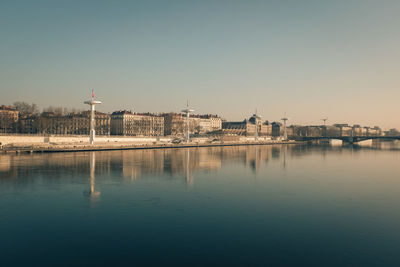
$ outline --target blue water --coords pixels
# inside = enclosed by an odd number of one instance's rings
[[[207,265],[272,266],[400,266],[400,151],[394,146],[377,148],[298,146],[260,146],[100,152],[18,155],[0,155],[0,266],[131,266],[168,265],[203,266]]]

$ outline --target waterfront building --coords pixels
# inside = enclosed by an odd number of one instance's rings
[[[23,115],[20,115],[18,122],[18,127],[17,125],[18,131],[19,133],[28,134],[36,134],[40,133],[39,126],[39,124],[40,116],[36,114],[27,114]]]
[[[279,122],[273,122],[269,125],[271,125],[271,131],[270,136],[275,138],[281,136],[283,136],[283,128],[281,123]],[[268,134],[269,136],[269,131]]]
[[[339,127],[339,136],[353,136],[353,128],[347,124],[334,124],[333,126],[337,127],[338,129]]]
[[[208,133],[212,132],[219,131],[222,129],[222,119],[216,115],[209,114],[203,115],[198,115],[192,114],[188,122],[192,125],[190,127],[194,133],[202,134],[204,133]]]
[[[110,135],[111,131],[110,122],[111,124],[111,118],[110,114],[97,111],[95,111],[95,129],[96,135]],[[91,111],[85,111],[78,114],[74,117],[80,117],[81,119],[81,123],[85,123],[88,125],[78,128],[84,130],[88,134],[90,133],[90,129],[89,122],[90,124]]]
[[[394,128],[390,129],[389,130],[384,132],[384,135],[387,136],[400,136],[400,132],[398,130]]]
[[[171,113],[164,113],[160,115],[164,118],[164,135],[166,136],[170,136],[170,135],[174,136],[179,135],[184,135],[185,127],[185,122],[184,118],[182,114],[170,112]]]
[[[222,119],[216,115],[207,114],[205,115],[200,115],[192,114],[189,118],[189,130],[190,134],[203,134],[222,130]],[[184,134],[186,127],[186,119],[182,114],[170,112],[171,113],[164,113],[160,115],[164,118],[164,135],[168,136],[172,135],[173,136],[179,136]]]
[[[295,139],[298,137],[311,137],[322,136],[327,133],[326,132],[326,127],[324,126],[304,126],[296,125],[292,125],[287,127],[287,133],[289,138]]]
[[[247,120],[243,120],[245,121],[233,122],[228,122],[226,121],[222,122],[222,130],[223,134],[228,135],[241,135],[246,136],[247,132],[247,124],[248,124]]]
[[[369,128],[368,135],[369,136],[380,136],[382,135],[382,131],[380,127],[376,126],[372,127],[374,128]]]
[[[19,111],[17,110],[12,106],[6,106],[2,105],[1,107],[0,105],[0,133],[15,133],[17,129],[17,124],[19,115]]]
[[[224,134],[229,135],[241,135],[251,137],[249,136],[254,136],[257,129],[258,136],[279,137],[281,134],[281,124],[276,122],[270,123],[267,121],[262,121],[259,116],[253,116],[240,122],[222,122],[222,130]]]
[[[52,112],[44,112],[40,115],[27,115],[21,116],[18,125],[20,133],[35,134],[48,134],[71,135],[86,135],[90,133],[90,129],[89,125],[90,119],[90,111],[85,111],[80,113],[63,115]],[[110,115],[96,111],[95,128],[97,135],[110,135]]]
[[[147,113],[132,113],[134,112],[123,110],[125,111],[116,111],[111,114],[111,135],[137,136],[160,136],[164,135],[164,118],[161,116],[157,116],[153,114]]]
[[[316,137],[323,136],[324,132],[324,131],[323,127],[319,126],[306,126],[304,127],[306,135],[306,136],[311,137]]]
[[[357,125],[353,125],[353,135],[356,136],[366,136],[367,134],[367,128],[365,127],[361,127],[360,125],[356,124]]]

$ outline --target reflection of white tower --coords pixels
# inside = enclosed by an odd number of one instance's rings
[[[187,147],[186,154],[186,174],[185,172],[186,179],[186,184],[191,187],[193,186],[193,180],[190,174],[190,151]]]
[[[92,95],[91,100],[83,102],[86,104],[90,105],[91,107],[90,127],[90,144],[93,144],[95,139],[95,105],[97,104],[101,104],[101,101],[95,101],[94,98],[94,91],[92,88]]]
[[[287,150],[287,146],[285,143],[283,150],[284,148],[283,153],[283,169],[286,169],[286,156]]]
[[[91,152],[90,155],[90,186],[89,191],[85,191],[84,194],[90,197],[90,200],[96,200],[97,198],[100,194],[100,192],[95,190],[95,160],[96,162],[95,156],[95,152]]]
[[[190,142],[190,132],[189,121],[189,117],[191,112],[193,112],[195,111],[189,108],[189,103],[187,100],[187,107],[181,111],[186,114],[186,142]]]
[[[285,113],[285,117],[281,119],[283,121],[284,125],[284,133],[283,140],[287,141],[288,139],[287,133],[286,122],[288,119],[287,117],[286,119],[286,115]]]
[[[258,139],[258,134],[259,136],[258,129],[258,123],[257,125],[258,120],[261,120],[261,115],[260,117],[257,113],[257,109],[254,115],[253,113],[253,117],[255,122],[255,141],[259,140]]]

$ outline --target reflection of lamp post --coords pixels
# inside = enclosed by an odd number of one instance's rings
[[[83,192],[89,196],[92,201],[100,195],[100,192],[95,190],[95,152],[91,152],[90,155],[90,187],[88,192]]]
[[[287,146],[285,143],[283,153],[283,169],[286,169],[286,156],[287,150]]]
[[[193,184],[193,180],[191,176],[190,175],[190,153],[189,148],[187,148],[186,153],[186,182],[188,186],[189,184],[190,188]]]
[[[94,98],[94,91],[92,88],[92,93],[91,100],[83,102],[86,104],[90,105],[91,107],[90,125],[90,144],[92,144],[94,143],[95,135],[95,105],[100,104],[101,104],[101,101],[95,101]]]

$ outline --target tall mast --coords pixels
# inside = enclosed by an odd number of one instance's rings
[[[187,104],[186,108],[181,111],[185,114],[186,114],[186,136],[185,140],[188,144],[190,141],[190,125],[189,121],[190,113],[195,111],[189,108],[189,102],[187,99]]]
[[[94,144],[95,136],[95,105],[100,104],[103,102],[94,100],[94,89],[92,89],[91,100],[83,102],[86,104],[90,105],[91,110],[90,121],[90,136],[89,141],[91,145]]]
[[[284,127],[284,133],[283,140],[285,141],[289,140],[288,139],[287,133],[286,122],[288,119],[286,116],[286,111],[285,114],[283,118],[281,120],[283,121]]]

